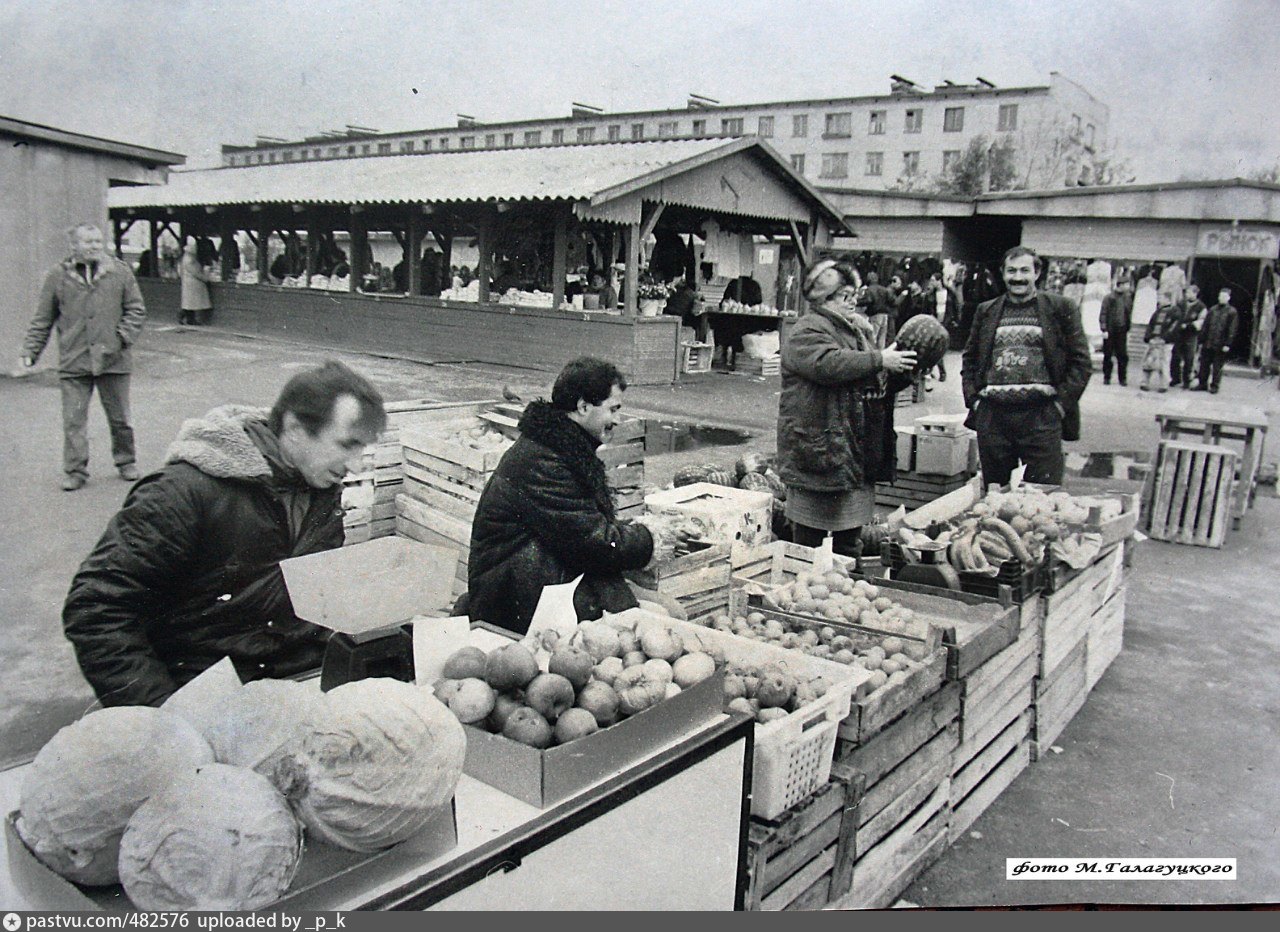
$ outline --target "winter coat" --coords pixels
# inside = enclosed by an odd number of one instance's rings
[[[1177,312],[1179,324],[1179,330],[1178,334],[1179,342],[1190,345],[1195,343],[1202,328],[1207,314],[1207,309],[1204,303],[1197,299],[1187,299],[1177,306]]]
[[[1181,328],[1181,322],[1176,309],[1169,305],[1159,305],[1154,316],[1149,320],[1144,333],[1144,342],[1149,343],[1156,339],[1170,344],[1176,341],[1179,332]]]
[[[521,436],[502,458],[481,495],[473,521],[468,571],[470,616],[521,634],[527,631],[544,586],[564,584],[583,574],[573,602],[580,620],[599,618],[603,611],[618,612],[638,604],[621,573],[645,567],[653,555],[653,540],[647,528],[617,519],[603,463],[595,454],[599,441],[545,401],[530,402],[519,423]]]
[[[207,284],[213,278],[205,270],[195,256],[184,255],[180,264],[180,285],[181,291],[180,302],[182,310],[205,310],[213,308]]]
[[[1099,322],[1101,331],[1107,334],[1120,334],[1128,331],[1131,327],[1133,298],[1129,293],[1116,291],[1108,294],[1101,303],[1100,318]]]
[[[1092,374],[1092,363],[1089,343],[1084,333],[1078,305],[1063,296],[1037,292],[1035,300],[1044,346],[1044,358],[1063,413],[1063,440],[1078,440],[1080,435],[1079,400]],[[965,426],[974,427],[976,406],[990,367],[996,334],[1007,296],[1003,295],[977,306],[969,338],[963,351],[962,386],[964,401],[970,412]]]
[[[60,356],[59,373],[63,376],[76,376],[129,373],[133,369],[130,348],[141,331],[146,315],[145,303],[133,273],[128,265],[110,256],[103,255],[90,281],[86,281],[73,258],[68,258],[47,275],[38,300],[37,311],[29,325],[22,349],[22,356],[37,359],[46,347],[52,328],[57,327]]]
[[[1217,304],[1208,310],[1203,327],[1201,345],[1211,350],[1219,351],[1230,346],[1235,337],[1238,317],[1237,311],[1231,304]]]
[[[63,625],[84,674],[104,705],[158,705],[180,686],[227,655],[243,680],[286,676],[319,666],[327,632],[296,617],[278,565],[282,559],[341,547],[344,539],[339,487],[315,490],[280,459],[277,441],[266,426],[263,410],[231,405],[185,422],[162,467],[137,483],[74,578],[63,611]]]
[[[869,326],[865,332],[835,314],[814,307],[794,324],[781,352],[781,389],[777,427],[777,471],[786,486],[817,492],[848,492],[895,478],[896,446],[893,425],[893,394],[909,383],[909,375],[889,381],[884,374],[882,357]]]

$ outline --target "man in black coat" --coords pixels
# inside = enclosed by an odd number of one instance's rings
[[[1104,384],[1111,384],[1113,361],[1120,386],[1127,385],[1128,354],[1127,347],[1128,334],[1131,327],[1133,299],[1128,282],[1122,282],[1102,300],[1100,312],[1100,328],[1103,335],[1102,364]]]
[[[1037,292],[1036,283],[1042,266],[1036,252],[1020,245],[1007,251],[1001,266],[1007,294],[979,305],[963,355],[962,385],[965,402],[970,411],[966,425],[976,430],[984,483],[1004,485],[1019,462],[1026,464],[1025,481],[1052,485],[1061,484],[1064,472],[1063,441],[1080,439],[1079,400],[1091,375],[1091,356],[1077,304],[1062,296]]]
[[[296,617],[278,564],[284,559],[342,546],[341,481],[386,424],[382,398],[367,380],[339,363],[330,362],[292,377],[270,411],[231,404],[184,423],[161,468],[139,480],[74,578],[63,611],[63,625],[83,673],[103,705],[159,705],[181,686],[224,657],[230,657],[243,680],[285,676],[319,667],[327,632]]]
[[[1223,368],[1236,334],[1238,315],[1236,310],[1230,302],[1231,292],[1230,288],[1222,288],[1218,295],[1218,302],[1207,312],[1202,330],[1198,381],[1197,390],[1219,393]]]
[[[470,616],[522,634],[527,631],[544,586],[563,584],[583,575],[573,600],[579,619],[598,619],[604,611],[619,612],[638,604],[621,573],[646,567],[654,553],[654,540],[647,527],[618,519],[603,463],[595,452],[619,422],[625,379],[612,363],[583,356],[566,365],[553,386],[551,401],[531,401],[520,420],[520,437],[502,458],[481,495],[473,521],[468,571]]]

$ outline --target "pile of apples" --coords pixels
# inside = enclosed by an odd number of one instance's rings
[[[648,625],[638,630],[602,621],[581,623],[569,639],[549,630],[487,652],[475,647],[463,647],[446,659],[442,679],[434,684],[435,692],[460,721],[539,749],[569,743],[641,712],[715,674],[719,658],[700,644],[686,645],[678,633],[664,625]]]
[[[474,450],[487,451],[503,451],[515,443],[497,430],[493,430],[482,426],[461,429],[454,434],[452,439],[457,445]]]
[[[760,725],[781,719],[825,696],[831,684],[821,676],[803,679],[788,671],[783,665],[776,663],[757,665],[731,663],[727,666],[724,688],[728,709],[751,714]]]

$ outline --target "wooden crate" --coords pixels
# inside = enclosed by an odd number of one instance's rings
[[[953,762],[957,771],[975,757],[1015,719],[1034,704],[1037,662],[1037,632],[1029,630],[1013,645],[991,660],[962,683],[960,706],[960,728],[961,742]]]
[[[710,373],[714,344],[699,342],[681,342],[681,372],[685,374]]]
[[[827,784],[805,800],[772,820],[749,819],[745,906],[749,910],[820,910],[831,899],[833,874],[839,864],[849,862],[863,782],[861,777],[849,769],[835,766]]]
[[[957,765],[950,782],[950,800],[951,816],[948,830],[950,844],[964,835],[977,819],[1031,762],[1031,744],[1030,735],[1034,714],[1033,710],[1027,709],[976,755]]]
[[[1123,648],[1123,633],[1126,609],[1126,590],[1122,588],[1111,597],[1108,601],[1093,617],[1089,630],[1086,651],[1086,684],[1089,691],[1093,689]]]
[[[1057,740],[1066,727],[1083,706],[1088,697],[1087,672],[1087,638],[1083,638],[1047,679],[1037,678],[1035,689],[1035,710],[1033,760],[1038,760]]]
[[[1171,440],[1160,440],[1153,478],[1152,504],[1150,509],[1148,535],[1153,539],[1191,545],[1220,548],[1229,529],[1239,454],[1228,447]]]
[[[780,356],[777,355],[762,359],[739,354],[735,359],[734,367],[737,372],[758,377],[771,377],[780,375]]]
[[[887,508],[903,507],[911,511],[928,504],[945,495],[964,487],[972,477],[972,473],[966,472],[946,477],[899,471],[893,483],[877,483],[875,489],[875,504]]]
[[[943,590],[871,576],[865,572],[866,562],[862,561],[864,572],[858,571],[858,561],[831,554],[826,558],[843,566],[850,574],[869,578],[891,598],[913,611],[916,615],[939,629],[948,654],[947,678],[957,680],[1014,641],[1020,628],[1020,613],[1016,606],[983,596]],[[803,572],[815,570],[823,550],[786,542],[777,541],[760,547],[735,547],[733,554],[733,583],[735,587],[784,585]]]
[[[438,510],[408,495],[402,495],[397,498],[397,514],[394,520],[395,534],[425,543],[449,547],[458,551],[459,556],[455,571],[454,594],[459,595],[467,590],[467,571],[469,556],[471,522]]]
[[[1041,621],[1041,662],[1038,674],[1042,679],[1050,678],[1059,664],[1089,632],[1094,616],[1124,585],[1126,577],[1123,548],[1117,543],[1101,552],[1093,563],[1058,591],[1042,597],[1044,611]]]
[[[717,544],[691,553],[662,559],[653,566],[640,570],[626,571],[625,577],[640,587],[664,594],[678,601],[691,621],[696,620],[725,611],[729,605],[731,561],[729,545]]]

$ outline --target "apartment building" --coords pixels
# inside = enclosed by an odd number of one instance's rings
[[[948,81],[929,90],[895,74],[885,95],[730,105],[692,94],[684,108],[610,114],[584,104],[573,104],[571,116],[486,124],[472,116],[460,115],[456,126],[390,133],[355,126],[295,141],[260,136],[253,146],[223,145],[223,165],[233,167],[283,162],[520,147],[618,143],[643,140],[759,136],[784,155],[796,171],[819,187],[885,189],[944,172],[976,136],[1012,140],[1020,174],[1029,188],[1052,188],[1076,182],[1082,168],[1107,145],[1109,108],[1077,83],[1054,71],[1046,85],[1003,88],[981,78],[969,85]]]

